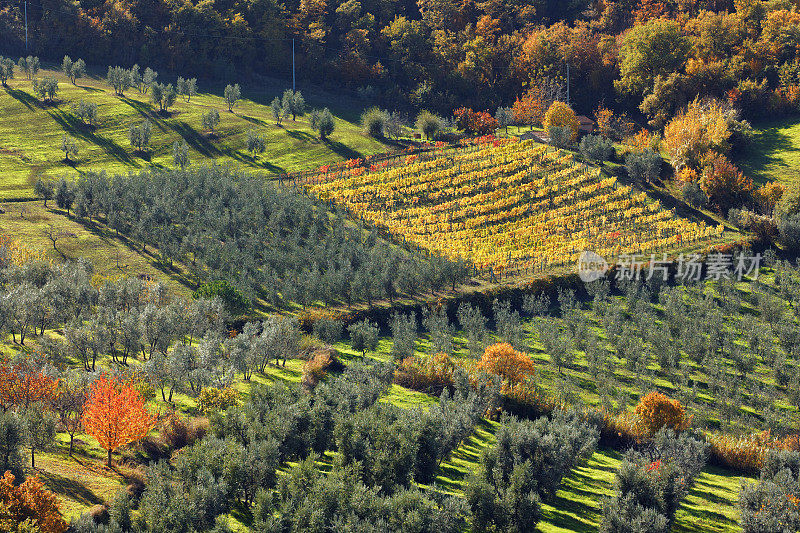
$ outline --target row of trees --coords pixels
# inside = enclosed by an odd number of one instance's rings
[[[237,286],[251,299],[257,295],[274,303],[298,302],[307,306],[319,301],[352,303],[387,298],[392,300],[402,294],[413,296],[425,291],[437,291],[466,280],[470,273],[469,265],[416,251],[404,251],[379,238],[377,230],[370,229],[365,240],[361,229],[353,228],[342,211],[323,212],[308,199],[252,176],[217,167],[179,171],[152,170],[135,175],[110,177],[102,173],[88,173],[73,183],[59,182],[55,188],[55,198],[60,208],[74,210],[78,216],[99,220],[115,230],[135,238],[145,246],[156,246],[164,263],[179,261],[185,263],[199,282],[215,279],[225,279]]]

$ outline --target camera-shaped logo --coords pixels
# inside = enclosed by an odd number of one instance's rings
[[[577,269],[580,279],[586,283],[595,281],[603,277],[608,270],[609,266],[606,260],[601,256],[595,252],[591,251],[582,251],[578,259]]]

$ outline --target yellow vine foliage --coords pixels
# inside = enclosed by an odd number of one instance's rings
[[[571,140],[575,141],[577,138],[580,124],[575,113],[569,105],[563,102],[556,101],[550,107],[545,114],[543,124],[545,131],[552,127],[568,127],[571,131]]]

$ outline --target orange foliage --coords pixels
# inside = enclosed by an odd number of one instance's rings
[[[628,146],[631,150],[633,152],[639,153],[649,149],[658,152],[657,139],[648,130],[643,128],[636,134],[625,139],[624,144]]]
[[[18,240],[14,239],[7,235],[0,233],[0,268],[12,265],[21,265],[30,261],[42,259],[43,254],[31,250]]]
[[[108,464],[110,465],[112,452],[120,446],[142,439],[155,426],[155,417],[149,414],[138,392],[132,387],[116,380],[102,376],[91,385],[90,398],[85,407],[82,419],[83,425],[87,432],[98,440],[101,447],[108,451]]]
[[[438,353],[430,357],[424,358],[408,357],[399,364],[395,372],[394,380],[397,384],[410,389],[437,395],[441,394],[445,388],[452,389],[454,385],[453,376],[455,364],[446,353]]]
[[[487,112],[476,112],[469,108],[463,107],[454,111],[457,128],[473,135],[485,135],[493,133],[498,128],[498,121]]]
[[[614,133],[614,115],[613,111],[601,105],[596,110],[594,114],[596,123],[600,134],[611,139]]]
[[[768,430],[761,433],[739,437],[723,434],[707,434],[706,438],[710,445],[710,453],[719,464],[735,470],[755,473],[760,470],[766,453],[771,449],[779,449],[784,448],[781,442],[775,439]]]
[[[757,202],[763,213],[771,215],[775,207],[785,192],[785,187],[781,184],[777,182],[770,182],[757,189],[753,195],[756,202]]]
[[[751,179],[746,177],[740,170],[723,155],[714,153],[705,158],[701,187],[708,197],[712,205],[722,212],[726,212],[730,208],[739,206],[749,200],[753,192],[753,183]]]
[[[532,126],[537,123],[541,123],[543,119],[545,111],[544,106],[544,97],[538,87],[533,86],[522,98],[518,98],[513,105],[512,110],[516,123]]]
[[[5,409],[14,407],[27,408],[36,403],[44,401],[49,402],[57,397],[58,381],[53,379],[34,369],[27,364],[20,364],[10,365],[4,362],[0,367],[0,405]]]
[[[497,343],[487,347],[482,357],[476,366],[477,372],[484,371],[496,375],[500,377],[509,384],[517,384],[523,382],[535,374],[535,366],[532,360],[526,355],[516,350],[508,343]]]
[[[8,470],[0,481],[0,503],[7,510],[9,525],[0,519],[0,527],[5,531],[30,519],[41,533],[64,533],[67,529],[67,525],[60,515],[57,497],[53,493],[45,489],[41,481],[36,477],[30,477],[18,487],[14,485],[15,478]]]
[[[679,401],[671,399],[661,393],[653,391],[641,398],[634,411],[638,418],[638,424],[644,436],[652,436],[665,426],[678,431],[688,428],[691,419],[686,414],[684,408]]]
[[[547,111],[544,118],[543,126],[546,131],[551,127],[568,127],[571,131],[571,140],[575,141],[578,135],[579,127],[580,126],[575,113],[569,105],[563,102],[555,101]]]

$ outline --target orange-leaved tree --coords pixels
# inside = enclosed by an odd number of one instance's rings
[[[1,363],[0,368],[0,406],[4,410],[11,408],[26,409],[39,402],[51,402],[58,394],[58,380],[49,377],[26,363],[15,364]]]
[[[42,533],[64,533],[67,529],[67,524],[60,515],[57,497],[53,493],[45,489],[43,484],[38,478],[33,476],[28,478],[19,486],[14,485],[15,478],[8,470],[0,480],[0,531],[17,531],[19,526],[26,522]]]
[[[524,381],[535,373],[535,367],[533,361],[525,354],[516,350],[508,343],[496,343],[487,347],[483,355],[475,368],[478,372],[482,371],[499,376],[506,384],[512,385],[520,383]]]
[[[644,436],[651,437],[661,429],[667,427],[679,431],[687,428],[692,420],[686,413],[684,408],[679,401],[670,398],[658,392],[653,391],[642,397],[635,408],[635,412],[641,432]]]
[[[119,447],[139,440],[145,437],[155,424],[155,417],[148,412],[138,391],[128,384],[109,378],[104,375],[99,378],[92,384],[89,399],[84,409],[82,420],[85,431],[97,439],[101,447],[107,450],[107,465],[111,464],[112,452]]]

